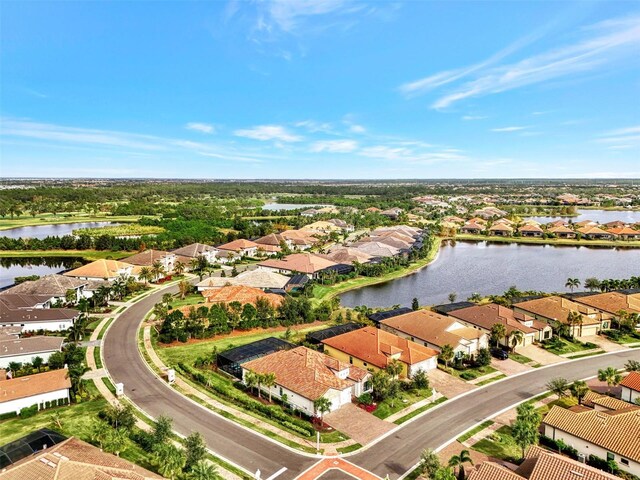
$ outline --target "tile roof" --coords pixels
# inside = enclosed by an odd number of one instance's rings
[[[290,240],[296,245],[312,245],[320,241],[313,232],[300,230],[284,230],[280,235],[285,238]]]
[[[532,224],[526,224],[519,228],[520,233],[521,232],[534,232],[543,233],[543,231],[539,226]]]
[[[353,385],[353,381],[339,378],[335,373],[349,369],[348,376],[356,380],[364,379],[368,373],[364,370],[339,361],[324,354],[305,347],[298,347],[290,350],[282,350],[249,362],[242,364],[242,368],[260,373],[275,373],[277,384],[312,401],[324,396],[329,389],[333,389],[341,391],[349,388]]]
[[[596,226],[586,226],[581,228],[580,229],[579,227],[578,232],[584,235],[611,235],[610,233]]]
[[[636,391],[640,392],[640,372],[632,371],[624,378],[620,385]]]
[[[244,249],[257,248],[258,244],[252,241],[244,239],[238,239],[218,246],[217,249],[228,250],[238,252]]]
[[[266,293],[257,288],[241,285],[232,285],[230,286],[224,286],[218,289],[205,290],[203,293],[208,303],[225,303],[238,302],[243,305],[248,303],[255,305],[258,298],[266,298],[272,306],[276,307],[280,305],[284,300],[282,296],[274,294]]]
[[[39,305],[45,304],[52,299],[52,295],[23,294],[15,293],[6,293],[0,296],[0,302],[4,303],[7,307],[12,309],[27,308],[33,308]]]
[[[576,413],[558,406],[553,406],[543,420],[543,424],[550,426],[608,450],[636,462],[640,462],[640,407],[630,407],[626,410],[621,410],[613,412],[593,411]]]
[[[527,449],[525,456],[525,460],[515,472],[530,480],[612,480],[620,478],[597,469],[578,462],[565,456],[554,453],[537,446],[532,446]]]
[[[70,271],[64,273],[65,276],[76,277],[101,278],[115,278],[119,276],[122,269],[123,270],[132,269],[133,265],[127,263],[114,260],[100,259]]]
[[[489,231],[497,231],[512,232],[513,230],[510,226],[503,223],[494,223],[489,229]]]
[[[334,249],[327,254],[322,256],[334,262],[342,264],[347,264],[351,265],[356,262],[361,263],[367,263],[374,257],[367,253],[352,247],[339,247]]]
[[[284,270],[293,271],[303,273],[312,274],[330,267],[337,265],[337,263],[317,255],[309,253],[295,253],[287,256],[280,260],[272,259],[261,262],[257,265]]]
[[[419,310],[397,316],[384,320],[380,323],[408,335],[441,347],[448,344],[455,348],[466,336],[473,335],[471,338],[478,338],[483,334],[479,331],[474,329],[463,328],[465,336],[459,335],[457,330],[447,331],[456,321],[454,318],[445,316],[429,310]]]
[[[64,337],[42,336],[32,336],[34,337],[15,338],[0,340],[0,358],[5,357],[9,357],[17,355],[27,355],[31,354],[36,356],[40,353],[55,351],[60,351],[65,338]]]
[[[70,379],[67,377],[68,369],[60,369],[41,373],[0,381],[0,403],[11,401],[17,399],[30,397],[36,395],[55,391],[71,387]]]
[[[525,480],[525,478],[519,475],[503,466],[496,463],[487,461],[480,464],[473,470],[469,470],[468,472],[467,480]]]
[[[381,244],[390,246],[399,250],[406,250],[410,249],[414,242],[412,238],[410,242],[399,239],[389,235],[381,235],[383,236],[367,237],[361,239],[357,244],[362,245],[363,243],[374,242]]]
[[[505,325],[508,335],[515,330],[521,330],[524,334],[536,332],[534,328],[528,327],[522,324],[521,321],[532,321],[533,319],[528,315],[515,312],[511,309],[497,304],[488,304],[486,305],[478,305],[460,309],[449,312],[449,315],[459,319],[478,326],[487,330],[491,330],[492,326],[497,323]]]
[[[54,446],[50,447],[24,459],[9,467],[1,475],[3,480],[152,480],[164,478],[117,456],[103,452],[97,448],[76,438],[71,438]]]
[[[406,364],[411,365],[427,360],[432,357],[437,356],[438,352],[432,349],[402,338],[374,327],[367,327],[330,338],[323,341],[324,344],[367,362],[379,368],[385,368],[391,361],[391,357],[400,354],[399,360]]]
[[[625,235],[636,236],[640,236],[640,231],[632,229],[633,228],[627,227],[618,227],[616,228],[611,228],[607,231],[616,235]]]
[[[280,234],[269,234],[254,240],[254,242],[260,245],[268,245],[275,246],[279,247],[283,241],[286,243],[286,238]]]
[[[560,225],[549,228],[548,231],[550,233],[555,233],[553,234],[564,233],[574,233],[576,232],[572,229],[564,225]]]
[[[267,270],[259,269],[243,271],[235,277],[211,277],[198,283],[196,287],[205,288],[219,288],[226,285],[242,285],[262,289],[267,289],[284,288],[291,278],[275,272]]]
[[[175,255],[175,253],[165,251],[149,249],[144,251],[130,256],[123,259],[125,262],[133,265],[146,266],[152,266],[156,262],[158,262],[170,255]]]
[[[192,244],[176,249],[172,251],[174,254],[192,258],[195,258],[204,254],[208,252],[215,252],[218,250],[216,248],[205,244],[199,243],[192,243]]]
[[[353,244],[353,247],[361,251],[374,257],[392,257],[397,255],[401,252],[399,249],[389,245],[374,241],[369,242],[358,242]]]
[[[4,322],[19,323],[72,320],[80,314],[78,310],[66,308],[44,308],[22,309],[9,309],[4,303],[0,302],[0,321]]]
[[[598,324],[599,320],[588,317],[585,313],[585,307],[575,302],[560,296],[549,296],[514,304],[513,306],[531,313],[566,324],[569,313],[573,311],[584,314],[582,320],[584,325]]]
[[[26,281],[20,284],[14,286],[0,293],[0,295],[11,294],[28,294],[47,295],[59,297],[65,297],[67,290],[79,288],[87,284],[87,280],[83,280],[57,274],[51,274],[32,281]]]
[[[609,313],[616,314],[619,310],[624,310],[630,313],[640,313],[640,305],[637,295],[626,295],[622,293],[614,291],[590,295],[582,295],[578,297],[574,297],[574,301],[596,308]]]

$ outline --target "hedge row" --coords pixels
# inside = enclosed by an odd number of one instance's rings
[[[283,426],[305,436],[311,437],[315,434],[315,430],[312,426],[305,422],[289,415],[283,411],[280,407],[265,405],[244,394],[233,387],[227,387],[214,383],[208,384],[206,376],[200,372],[182,363],[178,363],[178,369],[203,386],[212,390],[225,399],[242,407],[247,410],[259,413],[270,419],[278,422]]]

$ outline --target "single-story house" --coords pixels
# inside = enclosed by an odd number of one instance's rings
[[[494,223],[489,229],[489,234],[495,236],[502,236],[504,237],[513,235],[513,229],[509,226],[503,223]]]
[[[603,313],[595,308],[580,304],[569,299],[559,296],[550,296],[517,303],[513,305],[514,311],[523,313],[550,324],[553,328],[558,329],[561,325],[569,325],[570,333],[573,337],[590,336],[597,335],[601,330],[605,330],[611,328],[610,316]],[[568,318],[572,311],[581,314],[581,321],[573,325],[569,324]]]
[[[59,301],[66,301],[67,292],[71,290],[75,291],[76,302],[85,297],[92,296],[84,291],[89,281],[58,274],[50,274],[42,277],[36,280],[26,281],[10,288],[0,293],[0,296],[11,294],[40,295],[49,296],[53,304]]]
[[[340,265],[319,255],[308,253],[295,253],[287,256],[281,259],[271,259],[258,263],[258,269],[267,270],[283,274],[303,273],[308,275],[313,278],[318,278],[323,271],[331,269]]]
[[[548,228],[547,232],[553,234],[558,238],[572,239],[576,237],[576,232],[572,229],[564,225],[558,225],[560,226],[555,226]]]
[[[304,347],[299,347],[289,350],[282,350],[241,365],[243,372],[243,379],[246,383],[247,373],[275,374],[275,385],[270,387],[264,386],[258,387],[275,397],[281,399],[285,395],[288,404],[310,416],[318,415],[314,407],[314,402],[323,397],[330,401],[330,411],[337,410],[342,406],[351,402],[352,397],[371,391],[370,373],[365,369],[337,360],[317,351]]]
[[[425,346],[374,327],[366,327],[327,339],[323,341],[325,353],[341,361],[366,369],[379,370],[385,368],[395,360],[399,361],[403,368],[400,377],[411,377],[420,370],[427,372],[437,367],[437,351]]]
[[[620,384],[622,390],[621,399],[631,403],[635,403],[640,397],[640,372],[632,371],[626,376]]]
[[[613,234],[600,228],[596,226],[587,226],[578,229],[577,231],[585,238],[589,239],[610,240],[614,238]]]
[[[636,240],[640,239],[640,231],[633,229],[629,227],[617,227],[615,228],[611,228],[607,231],[612,234],[617,238],[623,240]]]
[[[256,239],[253,241],[262,247],[258,247],[264,249],[266,246],[279,249],[277,251],[281,250],[283,245],[291,249],[296,248],[292,240],[287,238],[280,234],[273,233]]]
[[[474,356],[480,349],[489,347],[489,336],[479,330],[466,326],[452,317],[448,317],[429,310],[419,310],[386,319],[379,323],[380,328],[391,333],[433,349],[440,352],[443,346],[450,345],[454,350],[456,357],[466,355]]]
[[[506,330],[506,337],[499,342],[506,347],[513,347],[510,340],[514,331],[520,331],[524,337],[515,348],[532,344],[535,341],[541,341],[552,337],[552,327],[545,322],[541,322],[526,314],[521,313],[497,304],[489,304],[485,305],[477,305],[452,311],[447,314],[456,318],[466,325],[480,330],[490,335],[493,325],[498,324],[504,325]]]
[[[123,261],[130,264],[142,267],[151,267],[158,262],[164,268],[164,274],[170,274],[174,272],[174,267],[177,262],[181,262],[187,268],[189,265],[190,258],[176,255],[174,252],[170,252],[158,250],[149,249],[125,258]]]
[[[0,414],[14,412],[19,413],[21,409],[33,406],[38,404],[39,409],[44,407],[46,402],[57,402],[60,400],[68,404],[69,398],[69,392],[71,385],[67,369],[61,369],[10,379],[0,380]]]
[[[485,227],[484,226],[477,223],[467,222],[467,223],[463,225],[460,229],[460,233],[466,234],[477,235],[482,233]]]
[[[574,411],[554,405],[542,421],[542,426],[544,435],[556,441],[561,440],[566,444],[576,449],[578,453],[587,456],[594,455],[606,461],[614,460],[620,469],[635,475],[640,475],[640,443],[638,439],[640,435],[640,407],[631,406],[624,410],[607,412],[600,410],[588,410]]]
[[[396,256],[401,254],[401,250],[397,248],[387,244],[375,241],[368,242],[359,242],[352,244],[352,247],[360,251],[369,255],[374,258],[388,258]]]
[[[524,237],[534,237],[538,238],[543,236],[544,232],[539,226],[527,224],[528,225],[524,225],[518,229],[519,233]]]
[[[215,247],[208,245],[200,243],[193,243],[177,249],[175,249],[171,252],[178,256],[185,257],[191,259],[196,259],[200,257],[206,258],[207,262],[212,263],[212,264],[216,262],[216,255],[218,251]]]
[[[327,221],[335,225],[340,228],[343,232],[347,233],[352,232],[356,229],[355,228],[354,226],[341,219],[336,219],[334,218]]]
[[[394,207],[380,212],[380,215],[386,216],[392,220],[397,220],[402,213],[403,212],[402,208]]]
[[[296,250],[307,250],[319,242],[319,239],[315,236],[313,232],[309,231],[299,230],[286,230],[280,233],[280,235],[291,243]]]
[[[577,294],[573,295],[569,294],[563,295],[576,302],[584,305],[589,306],[609,314],[613,317],[617,317],[619,311],[624,311],[631,313],[640,313],[640,294],[626,294],[616,291],[593,294]]]
[[[12,309],[7,307],[4,303],[0,302],[0,327],[22,327],[23,331],[37,331],[41,330],[52,331],[58,331],[70,329],[80,314],[78,310],[66,308],[24,309]]]
[[[199,293],[209,289],[221,288],[227,285],[242,285],[263,290],[284,289],[290,279],[290,277],[274,272],[266,270],[257,269],[253,270],[247,270],[234,277],[211,277],[203,280],[196,285]]]
[[[328,254],[320,255],[336,263],[343,264],[352,265],[355,263],[364,264],[370,262],[374,257],[363,251],[352,247],[339,247],[332,249]]]
[[[109,282],[113,282],[120,277],[137,277],[140,267],[128,263],[115,260],[100,259],[64,273],[65,276],[78,278],[84,280],[104,280]]]
[[[304,226],[300,229],[306,231],[310,231],[316,233],[316,232],[321,235],[326,235],[332,232],[337,232],[341,231],[341,228],[332,223],[328,221],[324,221],[320,220]]]
[[[10,363],[14,362],[21,363],[31,363],[34,357],[40,357],[46,364],[52,353],[61,351],[62,346],[64,342],[64,337],[44,336],[32,336],[34,337],[16,338],[0,338],[0,369],[7,369]]]
[[[28,294],[6,293],[0,295],[0,302],[5,304],[9,309],[37,309],[50,308],[53,303],[55,303],[52,297],[48,295]]]
[[[252,241],[244,239],[239,239],[217,246],[218,250],[223,251],[230,251],[240,256],[244,256],[255,257],[257,253],[259,246],[258,244]]]
[[[212,289],[208,289],[202,292],[203,295],[206,299],[207,303],[211,304],[222,303],[227,304],[237,302],[242,305],[249,304],[255,305],[259,298],[266,299],[273,307],[277,307],[281,305],[284,299],[281,295],[266,293],[260,289],[242,285],[230,285]]]

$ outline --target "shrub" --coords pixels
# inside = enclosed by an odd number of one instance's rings
[[[3,420],[11,418],[15,418],[17,415],[17,413],[15,412],[6,412],[8,413],[0,414],[0,420]]]
[[[476,378],[476,374],[475,376],[472,372],[465,372],[467,371],[460,373],[460,377],[465,380],[472,380]]]
[[[359,396],[358,398],[358,402],[363,405],[372,405],[373,403],[373,398],[371,394],[369,393],[365,393]]]
[[[38,410],[38,405],[34,405],[30,407],[26,407],[21,409],[19,414],[22,419],[26,419],[32,417],[37,414]]]
[[[574,448],[568,445],[561,440],[553,440],[552,438],[542,435],[541,435],[539,439],[540,443],[541,444],[549,448],[559,452],[567,455],[576,460],[578,459],[578,451]]]

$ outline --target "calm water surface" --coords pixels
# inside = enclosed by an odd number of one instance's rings
[[[559,219],[570,220],[575,223],[585,220],[591,220],[602,224],[618,220],[628,223],[640,222],[640,211],[631,211],[627,210],[621,211],[593,210],[581,210],[577,210],[578,216],[572,217],[552,217],[542,216],[526,217],[541,223],[549,223]]]
[[[94,228],[107,226],[118,225],[117,223],[105,221],[106,222],[85,222],[51,225],[44,225],[20,227],[8,230],[0,231],[0,236],[5,236],[11,238],[35,238],[42,239],[51,236],[62,236],[72,234],[72,231],[76,229],[87,228]]]
[[[386,307],[397,304],[408,307],[415,296],[423,304],[433,304],[448,303],[448,293],[456,292],[458,301],[465,300],[475,292],[485,295],[502,293],[514,284],[522,290],[567,291],[564,285],[568,277],[577,278],[583,281],[588,277],[605,278],[627,278],[640,275],[640,249],[605,249],[582,247],[567,247],[489,243],[457,242],[455,246],[443,245],[435,262],[412,275],[382,284],[347,292],[340,297],[343,305],[350,307],[361,305],[373,307]]]
[[[86,263],[86,261],[79,257],[27,257],[23,258],[0,258],[0,289],[10,286],[14,283],[14,277],[36,275],[42,276],[60,272],[69,269],[75,262]]]
[[[262,208],[264,210],[272,211],[287,210],[291,210],[304,209],[304,210],[312,208],[320,208],[325,207],[330,205],[323,205],[297,204],[275,203],[265,204]]]

